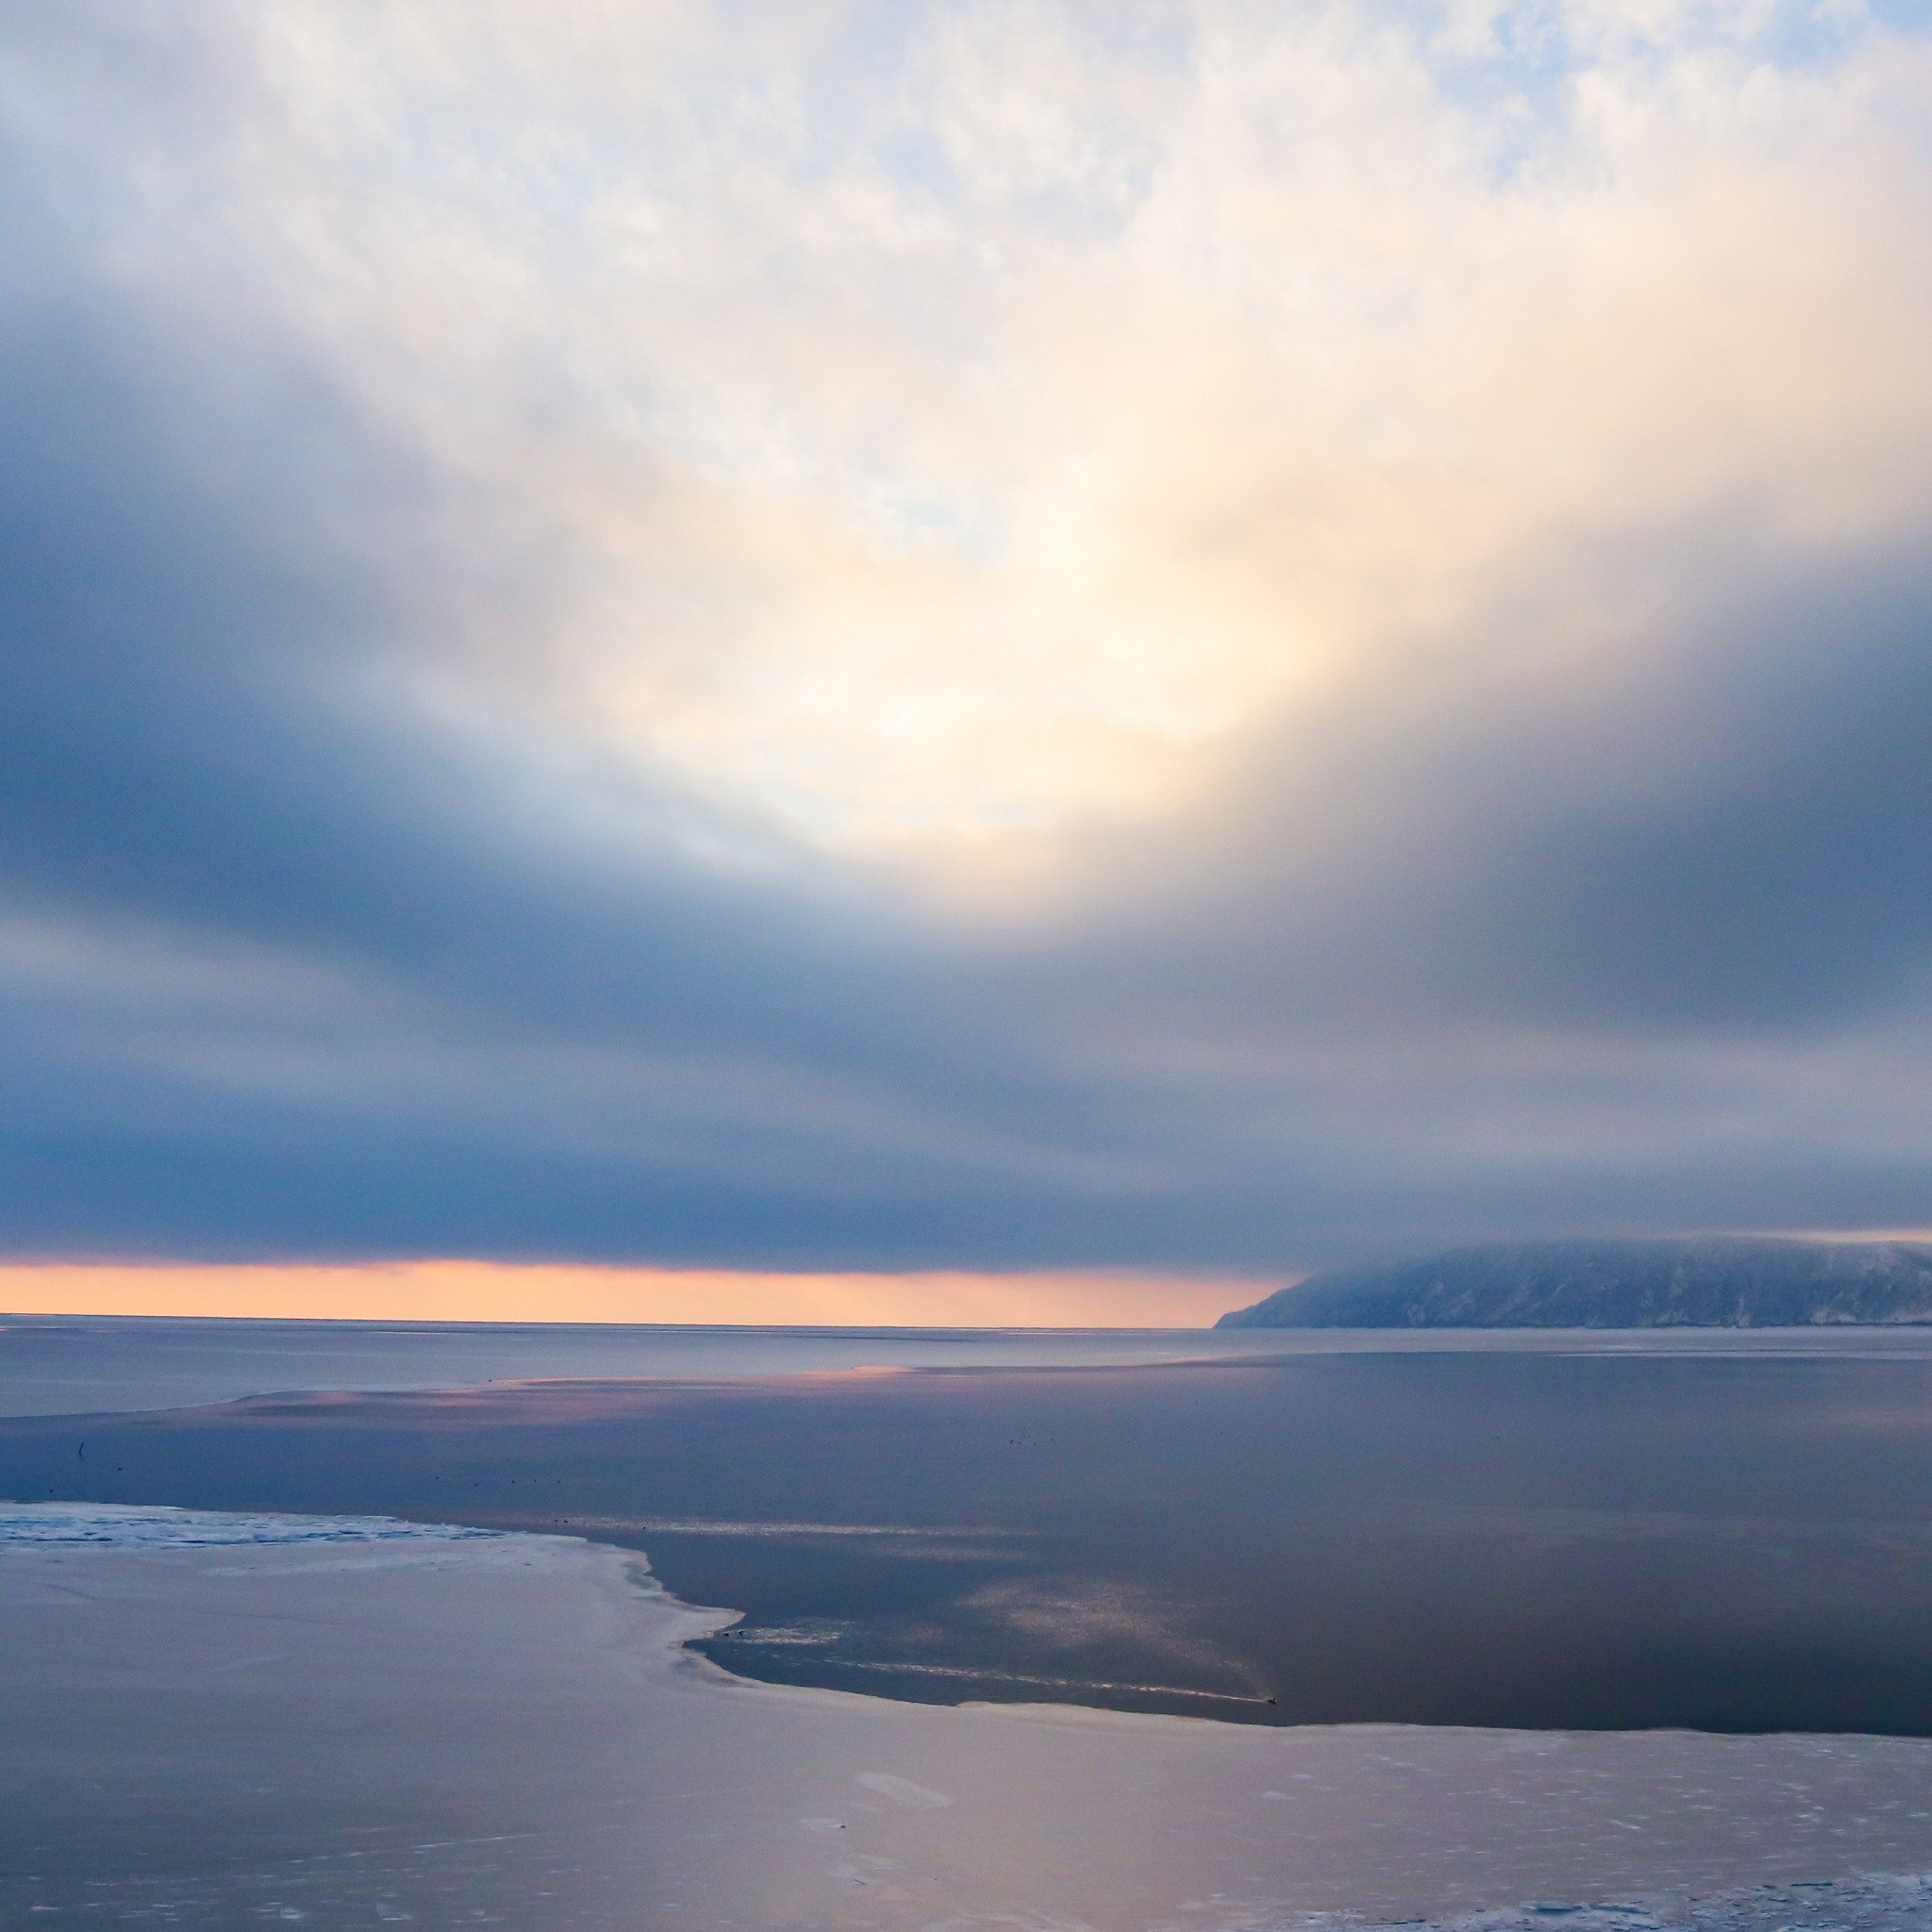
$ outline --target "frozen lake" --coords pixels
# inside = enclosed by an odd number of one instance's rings
[[[1866,1885],[1781,1894],[1762,1887],[1932,1863],[1932,1743],[1915,1740],[1520,1733],[1374,1726],[1271,1730],[1163,1718],[1021,1707],[937,1708],[731,1680],[672,1646],[717,1619],[654,1592],[623,1553],[568,1539],[465,1537],[384,1524],[42,1507],[0,1517],[0,1923],[41,1925],[506,1925],[536,1932],[624,1932],[678,1924],[767,1932],[849,1928],[1061,1932],[1235,1932],[1344,1914],[1355,1924],[1528,1904],[1613,1904],[1615,1925],[1692,1922],[1739,1929],[1924,1924],[1917,1887]]]

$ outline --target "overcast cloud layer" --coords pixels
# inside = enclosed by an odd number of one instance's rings
[[[1932,1225],[1932,20],[1848,5],[1241,6],[591,4],[495,0],[20,0],[0,20],[0,1234],[13,1255],[529,1257],[816,1268],[1110,1265],[1259,1271],[1515,1231]]]

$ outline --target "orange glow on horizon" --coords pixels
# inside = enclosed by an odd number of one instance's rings
[[[0,1263],[0,1311],[14,1314],[146,1315],[381,1321],[867,1326],[1205,1327],[1228,1309],[1252,1302],[1282,1282],[1077,1271],[1052,1273],[794,1273],[428,1259],[341,1265],[58,1262]]]

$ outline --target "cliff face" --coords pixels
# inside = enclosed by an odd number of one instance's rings
[[[1932,1324],[1932,1247],[1902,1243],[1828,1243],[1787,1240],[1707,1238],[1692,1240],[1553,1241],[1466,1248],[1383,1267],[1325,1272],[1221,1318],[1221,1327],[1519,1327],[1797,1326],[1829,1324]]]

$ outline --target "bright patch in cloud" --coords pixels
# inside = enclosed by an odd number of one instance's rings
[[[155,124],[108,256],[125,278],[170,277],[309,341],[379,424],[474,491],[476,512],[530,573],[506,604],[489,591],[400,671],[405,688],[476,730],[664,775],[830,850],[943,861],[1174,808],[1210,783],[1222,746],[1293,720],[1310,695],[1374,706],[1418,678],[1474,706],[1526,676],[1619,677],[1634,610],[1577,611],[1561,634],[1496,636],[1498,603],[1579,543],[1747,508],[1783,545],[1838,547],[1923,515],[1932,397],[1922,348],[1932,305],[1923,251],[1899,246],[1925,208],[1926,51],[1838,11],[1493,8],[1231,9],[908,8],[890,31],[862,9],[584,8],[419,4],[370,16],[300,0],[230,14],[247,77],[212,130]]]

